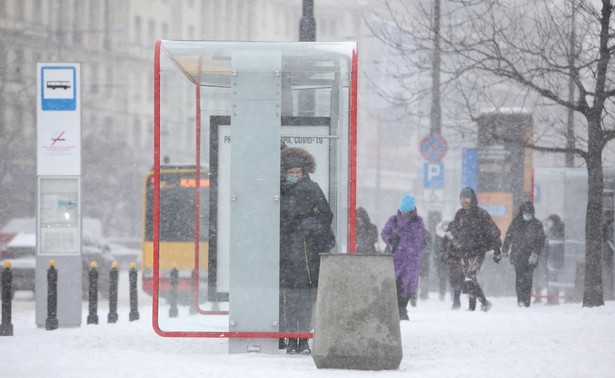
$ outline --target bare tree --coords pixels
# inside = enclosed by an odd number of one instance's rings
[[[584,161],[588,174],[588,197],[586,225],[585,285],[583,299],[584,308],[604,305],[602,286],[601,259],[602,237],[603,153],[609,141],[615,138],[615,96],[614,67],[611,61],[615,47],[615,32],[612,19],[613,4],[611,0],[574,0],[567,2],[552,0],[535,1],[517,0],[442,0],[440,39],[442,74],[443,109],[464,109],[466,119],[474,120],[476,112],[487,107],[521,106],[532,108],[540,120],[548,122],[548,127],[521,143],[526,147],[545,152],[573,153]],[[434,43],[431,0],[408,2],[401,0],[384,0],[385,6],[378,16],[386,20],[391,27],[374,31],[377,36],[413,66],[417,75],[429,72]],[[570,129],[568,109],[576,112],[574,131]],[[569,143],[572,134],[575,144]]]

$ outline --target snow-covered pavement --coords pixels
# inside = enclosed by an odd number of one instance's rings
[[[419,302],[417,308],[410,308],[410,320],[401,323],[404,356],[399,370],[377,372],[342,370],[318,370],[310,356],[250,354],[229,355],[227,339],[164,338],[155,334],[151,325],[151,299],[140,292],[140,321],[128,322],[129,305],[125,294],[120,294],[119,321],[115,324],[106,324],[108,306],[104,299],[99,306],[100,325],[86,325],[87,305],[84,301],[82,326],[49,331],[34,325],[34,303],[29,292],[17,294],[13,307],[14,337],[0,337],[0,377],[257,377],[369,377],[374,376],[459,377],[610,377],[615,370],[615,302],[611,301],[601,308],[585,309],[579,304],[564,304],[557,306],[534,305],[529,309],[517,307],[515,297],[490,298],[494,305],[490,312],[451,311],[450,302],[433,299]],[[189,316],[187,307],[180,307],[180,317]]]

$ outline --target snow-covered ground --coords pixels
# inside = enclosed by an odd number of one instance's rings
[[[419,302],[417,308],[410,308],[410,320],[401,323],[404,357],[398,370],[376,372],[345,370],[318,370],[310,356],[299,356],[255,354],[228,354],[228,341],[224,339],[164,338],[155,334],[151,325],[151,299],[140,292],[140,321],[128,322],[129,308],[126,289],[120,288],[119,322],[115,324],[106,324],[108,305],[104,299],[99,305],[100,325],[86,325],[88,303],[84,302],[82,327],[56,329],[50,332],[34,325],[34,304],[30,292],[17,293],[13,314],[14,337],[0,337],[0,377],[260,377],[368,377],[375,376],[452,377],[612,377],[615,373],[615,302],[609,302],[601,308],[585,309],[579,304],[564,304],[557,306],[534,305],[529,309],[517,307],[515,297],[490,298],[494,305],[490,313],[459,311],[451,312],[449,299],[440,302],[432,292],[431,299]],[[188,308],[180,307],[180,316],[188,316]],[[120,276],[120,283],[126,284],[127,276]]]

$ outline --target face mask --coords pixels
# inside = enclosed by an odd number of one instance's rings
[[[287,176],[286,179],[288,182],[293,183],[297,183],[300,178],[298,177]]]
[[[532,215],[529,215],[523,214],[523,220],[526,221],[530,221],[532,219]]]
[[[552,229],[553,225],[554,224],[550,222],[548,223],[547,224],[547,229],[550,229],[548,230]]]

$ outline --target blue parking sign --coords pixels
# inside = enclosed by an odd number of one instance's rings
[[[442,189],[444,185],[444,171],[443,162],[437,163],[424,163],[424,176],[423,174],[424,181],[424,185],[423,185],[425,189]]]

